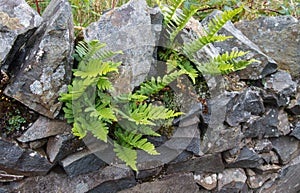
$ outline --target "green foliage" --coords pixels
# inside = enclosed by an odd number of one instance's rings
[[[150,95],[154,94],[159,91],[172,82],[184,72],[180,71],[176,71],[162,78],[158,77],[157,79],[153,78],[148,82],[143,83],[138,90],[134,93],[121,94],[116,96],[110,94],[114,89],[113,85],[110,81],[110,77],[117,73],[120,62],[116,63],[108,60],[110,58],[123,52],[113,52],[104,50],[105,45],[95,41],[89,42],[82,42],[77,45],[75,57],[79,60],[78,69],[74,69],[74,78],[72,83],[68,88],[68,93],[61,94],[60,101],[65,102],[64,112],[68,123],[73,123],[73,134],[81,139],[85,137],[89,131],[98,139],[108,143],[108,135],[113,136],[114,150],[117,156],[133,169],[137,171],[136,164],[137,155],[136,151],[139,149],[153,155],[158,155],[154,145],[147,141],[145,135],[160,136],[152,128],[159,120],[170,120],[175,117],[181,115],[182,113],[146,102]]]
[[[8,133],[10,133],[14,131],[19,131],[24,123],[26,123],[26,119],[19,115],[13,115],[15,116],[11,116],[8,121],[8,125],[6,129]]]

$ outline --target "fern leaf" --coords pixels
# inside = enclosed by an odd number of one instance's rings
[[[186,61],[182,61],[179,65],[179,66],[183,71],[184,69],[185,74],[187,74],[191,79],[194,84],[196,83],[196,79],[198,75],[198,73],[196,69],[192,66],[188,60],[184,60]]]
[[[162,3],[158,0],[156,0],[156,1],[160,8],[164,16],[164,24],[165,26],[169,24],[172,20],[177,20],[175,19],[179,16],[176,15],[176,11],[182,4],[185,0],[173,0],[171,1],[171,5],[167,6],[166,7],[162,5]]]
[[[107,142],[107,137],[109,129],[106,124],[102,121],[98,119],[92,119],[92,117],[89,121],[84,124],[87,128],[87,130],[92,132],[92,133],[96,138],[101,140],[105,142]]]
[[[114,66],[117,66],[121,64],[121,63],[114,64],[113,62],[103,62],[102,60],[98,59],[92,59],[94,60],[90,60],[89,63],[82,65],[79,68],[74,74],[74,76],[83,78],[87,78],[88,77],[93,78],[99,76],[105,75],[110,72],[118,72],[118,69]]]
[[[136,150],[131,149],[120,145],[116,142],[114,142],[114,150],[118,158],[125,162],[125,164],[129,166],[135,171],[137,171],[137,167],[136,166],[137,162],[136,161],[137,157],[137,153]]]
[[[108,79],[107,77],[100,77],[98,80],[97,84],[97,88],[100,90],[105,91],[103,90],[108,90],[113,89],[113,85],[112,84]]]

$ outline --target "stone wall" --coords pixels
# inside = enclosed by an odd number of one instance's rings
[[[57,100],[60,92],[66,92],[66,85],[70,83],[72,75],[74,36],[71,8],[67,0],[52,0],[50,4],[41,17],[22,0],[0,2],[0,35],[1,39],[0,58],[1,74],[8,74],[9,82],[5,87],[5,94],[19,101],[41,115],[36,122],[29,126],[23,134],[13,141],[0,137],[0,192],[131,192],[200,192],[280,192],[295,193],[300,191],[300,88],[299,84],[300,28],[299,21],[291,16],[273,17],[262,17],[252,21],[241,21],[235,24],[228,22],[219,33],[234,36],[230,41],[210,45],[197,53],[199,61],[206,61],[218,53],[238,48],[245,51],[250,51],[246,57],[261,60],[241,71],[224,76],[205,76],[211,95],[205,99],[205,103],[195,102],[190,105],[185,115],[176,120],[176,127],[172,138],[163,137],[149,139],[157,145],[160,156],[141,156],[138,166],[139,172],[134,172],[122,163],[107,163],[103,156],[110,155],[111,151],[105,152],[101,145],[94,144],[93,140],[80,140],[72,135],[71,128],[59,114],[62,104]],[[93,23],[84,30],[85,40],[97,39],[108,44],[108,48],[114,51],[123,50],[124,55],[115,57],[114,61],[122,61],[120,75],[113,80],[118,92],[131,91],[149,76],[160,73],[159,67],[160,63],[156,57],[157,45],[161,45],[162,16],[157,8],[149,8],[144,0],[137,0],[105,13],[98,22]],[[201,23],[192,19],[180,35],[183,41],[187,41],[202,33],[208,21],[219,12],[214,12]]]

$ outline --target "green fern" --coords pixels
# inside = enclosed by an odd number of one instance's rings
[[[126,163],[126,165],[130,166],[133,170],[137,171],[137,167],[136,166],[137,162],[136,161],[137,157],[137,153],[136,150],[127,147],[123,145],[125,144],[120,145],[116,142],[114,142],[114,150],[116,153],[116,154],[118,157],[119,158]]]

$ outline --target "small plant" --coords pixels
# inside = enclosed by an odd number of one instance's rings
[[[26,119],[19,115],[20,113],[21,112],[17,111],[16,112],[17,115],[14,115],[10,114],[7,127],[6,126],[6,130],[7,134],[9,134],[16,131],[20,131],[23,124],[24,125],[26,123]]]

